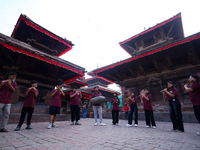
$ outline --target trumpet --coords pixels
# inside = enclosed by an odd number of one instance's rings
[[[161,93],[165,91],[166,90],[164,89],[159,92]]]
[[[187,80],[189,80],[185,85],[187,84],[188,86],[191,82],[192,83],[193,80],[190,80],[190,78]],[[185,89],[184,86],[183,84],[183,89]]]

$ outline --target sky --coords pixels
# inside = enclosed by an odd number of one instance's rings
[[[56,34],[71,41],[75,46],[67,53],[60,57],[66,60],[85,68],[88,72],[100,67],[101,67],[129,58],[130,56],[127,52],[120,47],[119,42],[123,41],[155,25],[168,19],[181,12],[184,32],[186,37],[200,31],[200,23],[199,19],[200,11],[199,7],[200,1],[198,0],[170,0],[166,1],[160,0],[55,0],[0,0],[0,33],[10,36],[21,13],[26,15],[39,25]]]

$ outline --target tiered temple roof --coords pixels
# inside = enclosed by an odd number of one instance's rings
[[[132,56],[136,56],[152,51],[153,49],[157,49],[160,47],[162,47],[169,44],[170,43],[179,39],[184,38],[184,34],[183,30],[181,14],[179,13],[173,17],[148,29],[126,40],[122,42],[120,42],[120,46]]]
[[[21,14],[19,18],[11,36],[12,37],[21,41],[28,43],[34,47],[38,48],[39,50],[51,55],[60,56],[72,49],[72,46],[74,46],[71,41],[62,38],[58,36],[44,28],[34,22],[28,17],[25,15]]]
[[[85,69],[81,67],[71,63],[56,56],[51,55],[41,51],[34,47],[28,44],[18,40],[11,37],[9,37],[0,33],[0,45],[1,53],[0,57],[1,59],[0,63],[1,73],[4,74],[8,71],[10,70],[14,70],[18,73],[18,77],[30,80],[34,79],[38,81],[39,82],[45,83],[49,83],[55,85],[58,81],[59,80],[67,81],[79,78],[80,77],[84,76]]]

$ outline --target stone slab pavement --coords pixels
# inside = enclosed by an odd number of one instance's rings
[[[111,125],[111,119],[105,119],[102,121],[108,125],[104,126],[94,126],[94,119],[90,118],[82,119],[81,117],[80,123],[83,125],[76,125],[70,126],[70,121],[60,121],[56,122],[58,128],[47,129],[48,122],[32,123],[33,130],[25,130],[26,124],[23,125],[20,131],[14,131],[16,124],[7,124],[8,133],[0,133],[0,150],[36,150],[34,149],[42,150],[84,150],[139,150],[181,150],[195,150],[200,149],[200,137],[195,133],[200,132],[200,125],[196,123],[184,123],[185,132],[183,133],[171,131],[172,125],[170,122],[156,122],[158,128],[154,129],[150,128],[146,128],[144,121],[139,121],[138,127],[126,127],[127,120],[120,120],[119,126]]]

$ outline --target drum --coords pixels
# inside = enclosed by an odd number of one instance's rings
[[[106,102],[106,98],[103,96],[97,96],[99,97],[95,97],[91,99],[93,104],[101,104],[105,102]]]

